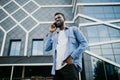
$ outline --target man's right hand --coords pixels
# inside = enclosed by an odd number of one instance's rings
[[[53,24],[55,23],[51,24],[50,28],[49,29],[50,32],[54,32],[56,29],[55,25]]]

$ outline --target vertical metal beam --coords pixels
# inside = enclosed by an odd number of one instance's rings
[[[11,73],[10,80],[12,80],[13,76],[14,66],[12,66]]]
[[[79,72],[79,80],[81,80],[81,72]]]
[[[25,71],[25,66],[23,66],[22,71],[22,79],[24,79]]]
[[[5,32],[4,35],[2,45],[0,55],[1,57],[3,55],[5,44],[7,34]]]

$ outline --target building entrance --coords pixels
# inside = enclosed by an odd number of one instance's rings
[[[0,80],[5,80],[3,79],[8,80],[53,80],[51,73],[51,66],[13,66],[15,67],[9,66],[1,66],[0,69]]]

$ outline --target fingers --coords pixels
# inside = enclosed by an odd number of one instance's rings
[[[63,63],[72,64],[73,62],[73,58],[71,57],[67,58]]]
[[[56,29],[55,25],[53,24],[55,23],[51,24],[50,28],[49,29],[50,32],[54,32]]]

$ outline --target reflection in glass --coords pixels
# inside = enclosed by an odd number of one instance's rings
[[[22,10],[18,10],[17,12],[13,14],[13,17],[18,21],[20,21],[28,15]],[[18,1],[19,1],[20,0],[18,0]]]
[[[104,54],[113,54],[113,50],[110,48],[102,48],[103,55]]]
[[[88,43],[93,43],[100,42],[98,37],[90,37],[88,41],[90,42]]]
[[[102,25],[98,25],[100,26],[97,26],[100,38],[101,37],[109,37],[109,36],[107,28],[109,27]]]
[[[98,60],[95,65],[94,72],[94,80],[106,80],[105,71],[104,67],[104,63],[102,61]]]
[[[108,63],[105,63],[105,67],[107,80],[119,80],[118,73],[118,69],[114,66]]]
[[[119,65],[120,63],[120,55],[115,55],[116,61]],[[120,54],[120,53],[119,52],[119,54]]]
[[[90,27],[86,27],[88,35],[88,37],[98,37],[98,33],[97,28],[96,26],[88,26]]]
[[[119,68],[116,67],[108,63],[93,57],[91,57],[92,61],[91,59],[92,63],[93,75],[93,80],[119,80],[120,79],[119,75],[120,75],[119,71],[120,73]]]
[[[120,50],[120,43],[114,43],[112,44],[113,48],[119,48]]]
[[[37,23],[37,22],[30,17],[29,17],[26,19],[21,23],[22,25],[23,26],[28,30],[35,26]]]
[[[104,58],[108,59],[115,62],[115,58],[113,54],[108,54],[110,55],[103,54]]]
[[[15,40],[11,41],[10,45],[11,43],[10,47],[10,51],[9,55],[12,56],[19,56],[20,54],[21,42],[20,40]]]
[[[108,27],[109,33],[111,37],[118,36],[120,36],[120,30],[110,27]]]
[[[0,10],[0,20],[1,20],[7,16],[7,15],[1,8]]]
[[[34,11],[38,6],[34,3],[32,1],[30,2],[25,6],[24,5],[25,10],[26,10],[30,13]]]
[[[4,7],[6,11],[7,9],[8,13],[12,13],[13,12],[17,9],[18,9],[18,6],[13,2],[11,2],[11,3]]]
[[[11,0],[0,0],[0,6],[2,6]]]
[[[23,5],[30,0],[15,0],[18,4]]]
[[[11,20],[13,19],[9,17],[2,22],[0,24],[5,30],[9,30],[11,28],[16,24],[14,20]]]
[[[43,55],[43,40],[42,39],[38,40],[40,39],[36,40],[33,40],[32,53],[32,55]]]

